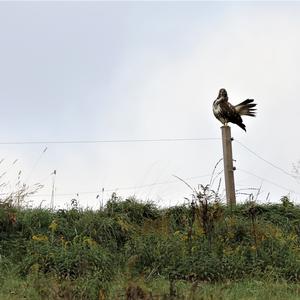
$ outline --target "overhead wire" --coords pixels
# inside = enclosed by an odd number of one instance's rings
[[[251,153],[258,158],[271,166],[276,169],[280,171],[286,175],[294,179],[295,180],[297,179],[296,176],[287,171],[273,163],[266,159],[261,156],[247,146],[242,143],[238,140],[233,140],[237,143],[244,148],[249,152]]]
[[[94,140],[64,140],[60,141],[58,140],[50,141],[52,140],[46,141],[48,140],[42,141],[20,141],[4,142],[0,142],[0,145],[23,145],[44,144],[87,144],[108,143],[133,143],[154,142],[178,142],[199,141],[220,140],[220,138],[207,138],[203,137],[205,138],[170,138],[148,139],[122,139]]]
[[[239,168],[235,169],[237,170],[247,174],[255,177],[259,179],[267,182],[271,184],[280,188],[289,192],[291,192],[300,196],[300,192],[292,190],[293,189],[289,189],[275,182],[265,178],[257,175],[249,171]]]
[[[138,143],[161,142],[184,142],[205,141],[209,141],[220,140],[220,138],[202,137],[204,138],[170,138],[148,139],[126,139],[88,140],[57,140],[49,141],[45,140],[33,141],[14,141],[10,142],[8,141],[4,142],[0,142],[0,145],[19,145],[54,144],[87,144],[110,143]],[[159,185],[177,183],[177,181],[165,181],[163,182],[157,182],[138,186],[117,188],[106,190],[108,192],[112,192],[122,190],[128,190],[144,188]],[[57,193],[56,196],[68,196],[78,194],[94,194],[100,191],[93,191],[91,192],[63,193]],[[35,163],[32,169],[27,178],[27,181],[32,174],[36,166],[47,149],[46,146],[42,153]],[[187,178],[187,180],[210,176],[210,174],[205,175]],[[35,194],[30,197],[46,196],[50,196],[50,194]],[[10,194],[8,193],[1,193],[0,195]],[[46,180],[51,176],[47,176]],[[16,160],[13,164],[15,164]]]
[[[51,178],[54,173],[55,172],[51,172],[51,173],[41,179],[36,181],[38,183],[43,185],[49,178]]]
[[[58,140],[50,141],[52,140],[36,141],[26,141],[0,142],[0,145],[23,145],[46,144],[84,144],[117,143],[138,143],[161,142],[184,142],[203,141],[207,141],[220,140],[220,138],[202,137],[204,138],[171,138],[149,139],[122,139],[84,140]],[[264,158],[238,140],[234,140],[235,142],[261,160],[295,180],[297,179],[296,176],[287,171],[270,161]],[[158,182],[139,186],[119,188],[111,189],[105,191],[112,192],[118,190],[126,190],[143,188],[158,185],[175,183],[178,181],[167,181],[163,182]],[[238,169],[238,170],[266,181],[272,184],[285,190],[292,191],[280,185],[265,178],[263,178],[243,169]],[[73,195],[77,193],[65,193],[59,194],[58,192],[57,196],[64,196]],[[79,194],[89,194],[98,193],[95,191],[91,192],[79,192]],[[200,176],[201,177],[207,177],[211,175],[211,174]],[[191,177],[186,180],[197,178],[199,177]],[[34,196],[47,196],[45,195],[38,195],[31,195]],[[46,151],[44,150],[42,154]]]
[[[48,147],[45,147],[38,157],[36,161],[34,163],[28,175],[25,180],[25,183],[27,183],[31,177],[39,163],[42,158],[44,154],[48,149]]]
[[[105,192],[113,192],[125,190],[131,190],[145,188],[154,186],[159,185],[174,184],[179,182],[178,180],[174,180],[172,181],[167,181],[157,182],[149,184],[140,185],[140,186],[123,187],[111,189],[105,189]],[[99,189],[98,191],[85,191],[69,193],[57,193],[54,195],[59,196],[70,196],[78,194],[80,195],[89,194],[97,194],[99,193]],[[190,180],[207,177],[211,176],[211,174],[205,174],[203,175],[191,177],[186,178],[185,180]],[[34,194],[36,195],[31,195],[31,197],[42,197],[51,196],[51,194]]]

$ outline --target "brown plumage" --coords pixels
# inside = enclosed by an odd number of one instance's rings
[[[258,104],[253,103],[254,99],[248,99],[235,106],[228,102],[228,97],[226,89],[220,89],[218,97],[213,103],[213,112],[216,118],[224,125],[230,122],[235,124],[242,128],[246,132],[246,127],[244,124],[241,116],[245,115],[255,117],[256,115],[256,110],[255,106]]]

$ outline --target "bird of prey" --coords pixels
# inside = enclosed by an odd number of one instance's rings
[[[227,92],[223,87],[219,92],[217,99],[213,103],[213,112],[215,116],[222,124],[226,126],[230,122],[235,124],[242,128],[246,132],[246,127],[244,124],[241,116],[245,115],[255,117],[256,113],[255,104],[253,99],[247,99],[239,104],[237,105],[233,105],[228,102],[228,97]]]

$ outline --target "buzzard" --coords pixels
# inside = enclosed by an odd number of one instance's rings
[[[243,121],[241,116],[245,115],[255,117],[256,111],[255,107],[256,105],[253,99],[247,99],[239,104],[235,106],[228,102],[228,97],[227,92],[223,87],[219,92],[217,99],[213,103],[213,112],[215,116],[222,124],[226,126],[230,122],[235,124],[242,128],[246,132],[246,127],[243,123]]]

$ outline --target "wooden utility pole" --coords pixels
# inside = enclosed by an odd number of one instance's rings
[[[56,170],[53,170],[55,171],[51,174],[53,175],[52,178],[52,188],[51,199],[50,208],[53,212],[54,208],[54,204],[55,190],[55,184],[56,174]]]
[[[226,193],[227,205],[234,206],[236,203],[235,187],[234,180],[234,172],[235,168],[233,167],[232,148],[231,128],[228,126],[222,126],[221,129],[222,133],[223,155],[224,169],[225,181]]]

